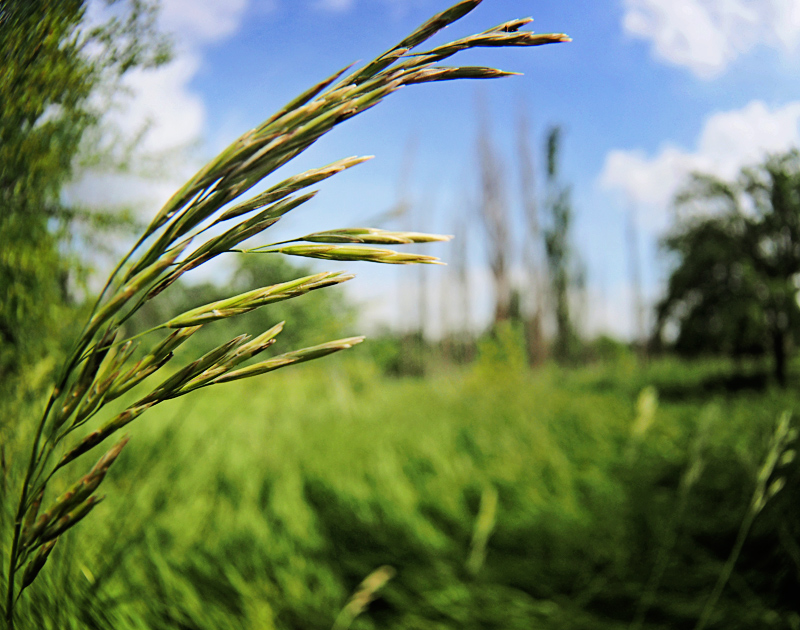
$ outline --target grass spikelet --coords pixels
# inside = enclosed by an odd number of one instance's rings
[[[223,222],[268,205],[302,189],[320,182],[334,175],[371,159],[373,156],[356,157],[354,156],[337,161],[327,166],[316,169],[312,169],[300,174],[286,179],[246,202],[236,205],[222,213],[216,223]]]
[[[57,536],[43,545],[39,549],[26,567],[22,579],[21,590],[23,590],[32,583],[44,566],[50,554],[58,540]]]
[[[181,396],[202,387],[231,370],[236,366],[259,354],[274,344],[277,336],[282,330],[285,322],[281,322],[256,338],[240,345],[229,356],[226,361],[204,371],[181,388]]]
[[[383,565],[371,573],[362,581],[338,616],[333,625],[332,630],[346,630],[358,616],[364,613],[372,601],[376,598],[378,593],[397,573],[393,566]]]
[[[391,250],[364,247],[340,245],[292,245],[273,249],[253,250],[262,253],[279,253],[287,255],[341,261],[351,261],[372,262],[388,264],[444,264],[438,258],[425,255],[401,253]]]
[[[164,323],[163,327],[172,328],[190,327],[216,320],[223,319],[247,312],[273,302],[289,299],[302,295],[311,291],[330,286],[352,279],[352,275],[333,272],[323,272],[310,276],[304,277],[291,281],[257,289],[234,296],[230,298],[206,304],[181,314]]]
[[[39,537],[50,527],[51,534],[56,522],[64,513],[79,505],[83,504],[102,482],[110,467],[119,455],[129,440],[126,436],[101,457],[88,473],[69,487],[63,494],[59,496],[46,512],[37,518],[35,524],[22,535],[22,546],[32,548]],[[68,527],[59,526],[61,532],[65,531]],[[88,512],[82,512],[81,519]],[[59,534],[54,534],[52,538]]]
[[[254,364],[238,370],[230,372],[213,380],[210,384],[224,383],[263,374],[283,367],[323,357],[339,351],[351,348],[363,341],[366,337],[360,336],[330,342],[283,354],[259,363]]]
[[[106,498],[104,497],[91,496],[65,514],[55,522],[45,529],[41,535],[41,542],[46,543],[55,539],[79,522],[92,511],[96,505]]]
[[[453,67],[431,66],[408,74],[405,79],[406,85],[429,82],[462,79],[493,79],[511,76],[519,76],[519,73],[504,71],[490,68],[480,67]]]
[[[57,470],[98,445],[114,433],[134,420],[151,407],[155,405],[156,401],[129,408],[118,414],[99,429],[92,432],[85,437],[73,448],[61,458],[55,468]]]
[[[372,228],[351,228],[312,233],[295,240],[299,241],[325,243],[349,243],[372,244],[404,244],[438,242],[445,242],[451,240],[453,236],[408,232],[395,232]]]

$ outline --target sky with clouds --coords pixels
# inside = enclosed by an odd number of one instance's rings
[[[689,173],[699,170],[733,178],[742,166],[800,143],[800,1],[787,0],[486,0],[474,12],[436,37],[438,42],[481,30],[513,18],[532,15],[536,32],[568,32],[574,42],[538,48],[470,51],[459,59],[465,65],[488,65],[525,74],[497,81],[428,84],[407,88],[327,136],[276,176],[324,164],[349,155],[376,155],[376,159],[327,181],[316,199],[276,226],[276,236],[286,238],[313,230],[360,225],[387,212],[401,200],[410,202],[410,213],[387,227],[454,233],[460,223],[477,223],[475,208],[479,188],[476,151],[479,109],[486,111],[497,150],[507,168],[509,199],[520,206],[516,151],[521,110],[531,122],[530,141],[541,165],[545,128],[556,123],[564,127],[563,178],[572,185],[576,218],[574,240],[589,274],[584,320],[589,330],[629,335],[633,327],[627,231],[632,216],[639,227],[643,290],[649,301],[657,298],[668,268],[656,245],[671,223],[671,200]],[[139,151],[163,155],[158,171],[147,176],[87,173],[70,193],[89,203],[133,205],[149,216],[200,164],[310,85],[355,60],[367,61],[396,42],[421,22],[449,5],[448,0],[162,0],[161,27],[174,36],[176,55],[173,63],[156,71],[132,73],[127,82],[132,96],[108,115],[129,137],[146,130]],[[364,305],[369,324],[403,325],[416,312],[418,271],[361,263],[351,266],[359,276],[349,291]],[[491,290],[477,230],[467,239],[474,297],[471,318],[475,327],[488,321]],[[427,272],[428,305],[439,313],[454,312],[441,288],[448,277],[446,268]],[[447,259],[452,244],[431,251]]]

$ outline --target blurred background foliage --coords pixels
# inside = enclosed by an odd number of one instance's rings
[[[554,126],[544,144],[547,187],[541,204],[531,195],[526,281],[515,286],[501,251],[509,226],[489,142],[481,142],[484,227],[494,243],[495,319],[485,331],[450,328],[434,339],[426,332],[424,319],[403,333],[385,332],[349,355],[164,405],[142,417],[108,482],[110,499],[66,538],[21,603],[20,627],[121,629],[325,628],[352,622],[352,628],[696,628],[754,499],[778,417],[797,410],[798,274],[800,270],[800,157],[797,152],[771,157],[728,183],[698,174],[677,200],[678,220],[663,245],[672,267],[653,330],[629,340],[583,337],[580,326],[582,267],[569,237],[572,213],[568,184],[560,180],[558,164],[562,133]],[[169,48],[153,27],[153,5],[136,0],[117,3],[111,21],[88,28],[83,1],[11,0],[0,5],[2,115],[0,121],[0,559],[4,564],[14,493],[26,438],[60,354],[91,300],[92,244],[126,236],[131,218],[66,206],[61,190],[93,148],[81,141],[101,120],[91,95],[114,92],[126,71],[164,62]],[[785,489],[765,499],[711,616],[709,628],[800,628],[800,528],[798,468],[787,450],[767,481],[785,480]],[[336,291],[321,291],[217,324],[187,354],[286,320],[280,352],[351,333],[359,312]],[[309,273],[277,257],[239,257],[226,284],[176,284],[129,322],[133,333],[146,330],[169,315],[221,297]],[[355,619],[339,614],[364,578],[385,564],[397,574],[362,601],[375,600]],[[455,289],[469,292],[456,260]]]
[[[657,337],[671,320],[679,331],[673,347],[685,355],[724,352],[732,356],[768,354],[772,356],[774,377],[779,384],[786,385],[786,367],[790,345],[800,323],[800,309],[797,298],[800,269],[800,152],[793,150],[786,154],[769,157],[762,165],[743,169],[737,181],[727,182],[704,175],[697,174],[675,201],[678,209],[697,204],[705,211],[702,215],[692,214],[679,221],[673,232],[664,239],[664,247],[675,259],[666,294],[657,307]]]
[[[139,0],[130,0],[103,23],[88,25],[86,1],[78,0],[9,0],[0,5],[0,48],[3,60],[0,81],[0,296],[0,399],[5,400],[30,381],[18,376],[44,358],[58,355],[62,345],[69,343],[84,299],[89,262],[86,251],[104,248],[111,234],[131,226],[131,217],[64,205],[62,191],[80,163],[99,150],[82,142],[85,134],[100,123],[106,96],[118,90],[123,76],[132,69],[158,66],[169,59],[169,43],[154,28],[155,5]]]

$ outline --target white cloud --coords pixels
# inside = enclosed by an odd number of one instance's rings
[[[741,167],[758,162],[766,154],[784,151],[800,144],[800,102],[793,102],[779,108],[771,109],[760,101],[753,101],[742,109],[712,114],[705,122],[694,151],[687,151],[670,144],[665,145],[656,156],[650,157],[638,150],[613,150],[608,153],[598,182],[603,188],[623,192],[630,201],[646,209],[645,221],[650,227],[663,225],[669,207],[675,194],[691,172],[700,171],[731,179],[736,176]]]
[[[205,107],[201,97],[190,90],[189,84],[201,64],[198,56],[187,54],[178,58],[168,65],[156,70],[134,70],[126,78],[125,85],[134,94],[133,99],[122,105],[121,109],[113,114],[113,123],[130,134],[136,133],[146,124],[152,125],[142,140],[141,150],[145,152],[161,152],[185,145],[197,140],[203,129],[205,118]]]
[[[782,49],[788,52],[794,51],[800,41],[800,3],[796,0],[625,0],[624,29],[634,36],[652,41],[656,56],[670,63],[687,67],[701,78],[712,78],[721,74],[734,59],[760,44]]]
[[[154,70],[135,70],[125,77],[123,85],[126,91],[117,98],[103,118],[104,136],[100,141],[107,146],[112,145],[111,155],[118,159],[122,156],[119,147],[135,142],[130,172],[118,173],[104,165],[86,170],[65,192],[67,198],[89,207],[110,209],[116,207],[136,208],[142,219],[151,216],[198,167],[198,161],[191,150],[198,147],[204,130],[206,115],[204,103],[199,95],[191,91],[189,84],[200,66],[200,60],[196,55],[187,53],[165,66]],[[156,169],[147,167],[156,164]]]
[[[237,31],[239,27],[248,4],[248,0],[162,0],[160,20],[164,29],[173,33],[179,40],[194,42],[198,41],[205,42],[217,41],[231,35]]]
[[[124,93],[118,96],[105,115],[104,122],[109,132],[104,142],[124,144],[140,136],[133,161],[133,173],[119,174],[101,168],[87,171],[65,191],[68,198],[90,207],[131,207],[139,209],[142,219],[151,216],[188,177],[200,166],[196,151],[205,132],[206,112],[202,97],[191,89],[191,82],[202,65],[203,45],[231,36],[240,28],[246,10],[268,11],[273,5],[273,0],[256,0],[256,6],[249,6],[252,0],[162,0],[158,28],[172,36],[175,42],[176,58],[166,66],[153,70],[132,70],[123,81]],[[137,168],[152,161],[154,157],[159,165],[157,176],[140,177],[135,174]],[[104,19],[104,9],[98,0],[90,5],[91,20],[99,22]]]

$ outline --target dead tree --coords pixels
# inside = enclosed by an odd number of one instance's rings
[[[494,287],[495,299],[494,320],[495,324],[508,320],[511,314],[512,290],[510,274],[511,247],[509,210],[506,191],[506,183],[503,169],[492,142],[485,105],[479,107],[480,116],[478,140],[478,152],[480,172],[481,194],[480,212],[485,232],[489,261]]]
[[[537,196],[534,157],[529,143],[530,131],[527,115],[523,104],[520,108],[518,123],[518,155],[523,211],[527,229],[525,233],[522,252],[526,291],[523,297],[524,301],[525,334],[529,361],[532,365],[541,364],[546,358],[547,353],[543,330],[543,322],[547,293],[543,268],[545,264],[542,242]]]

